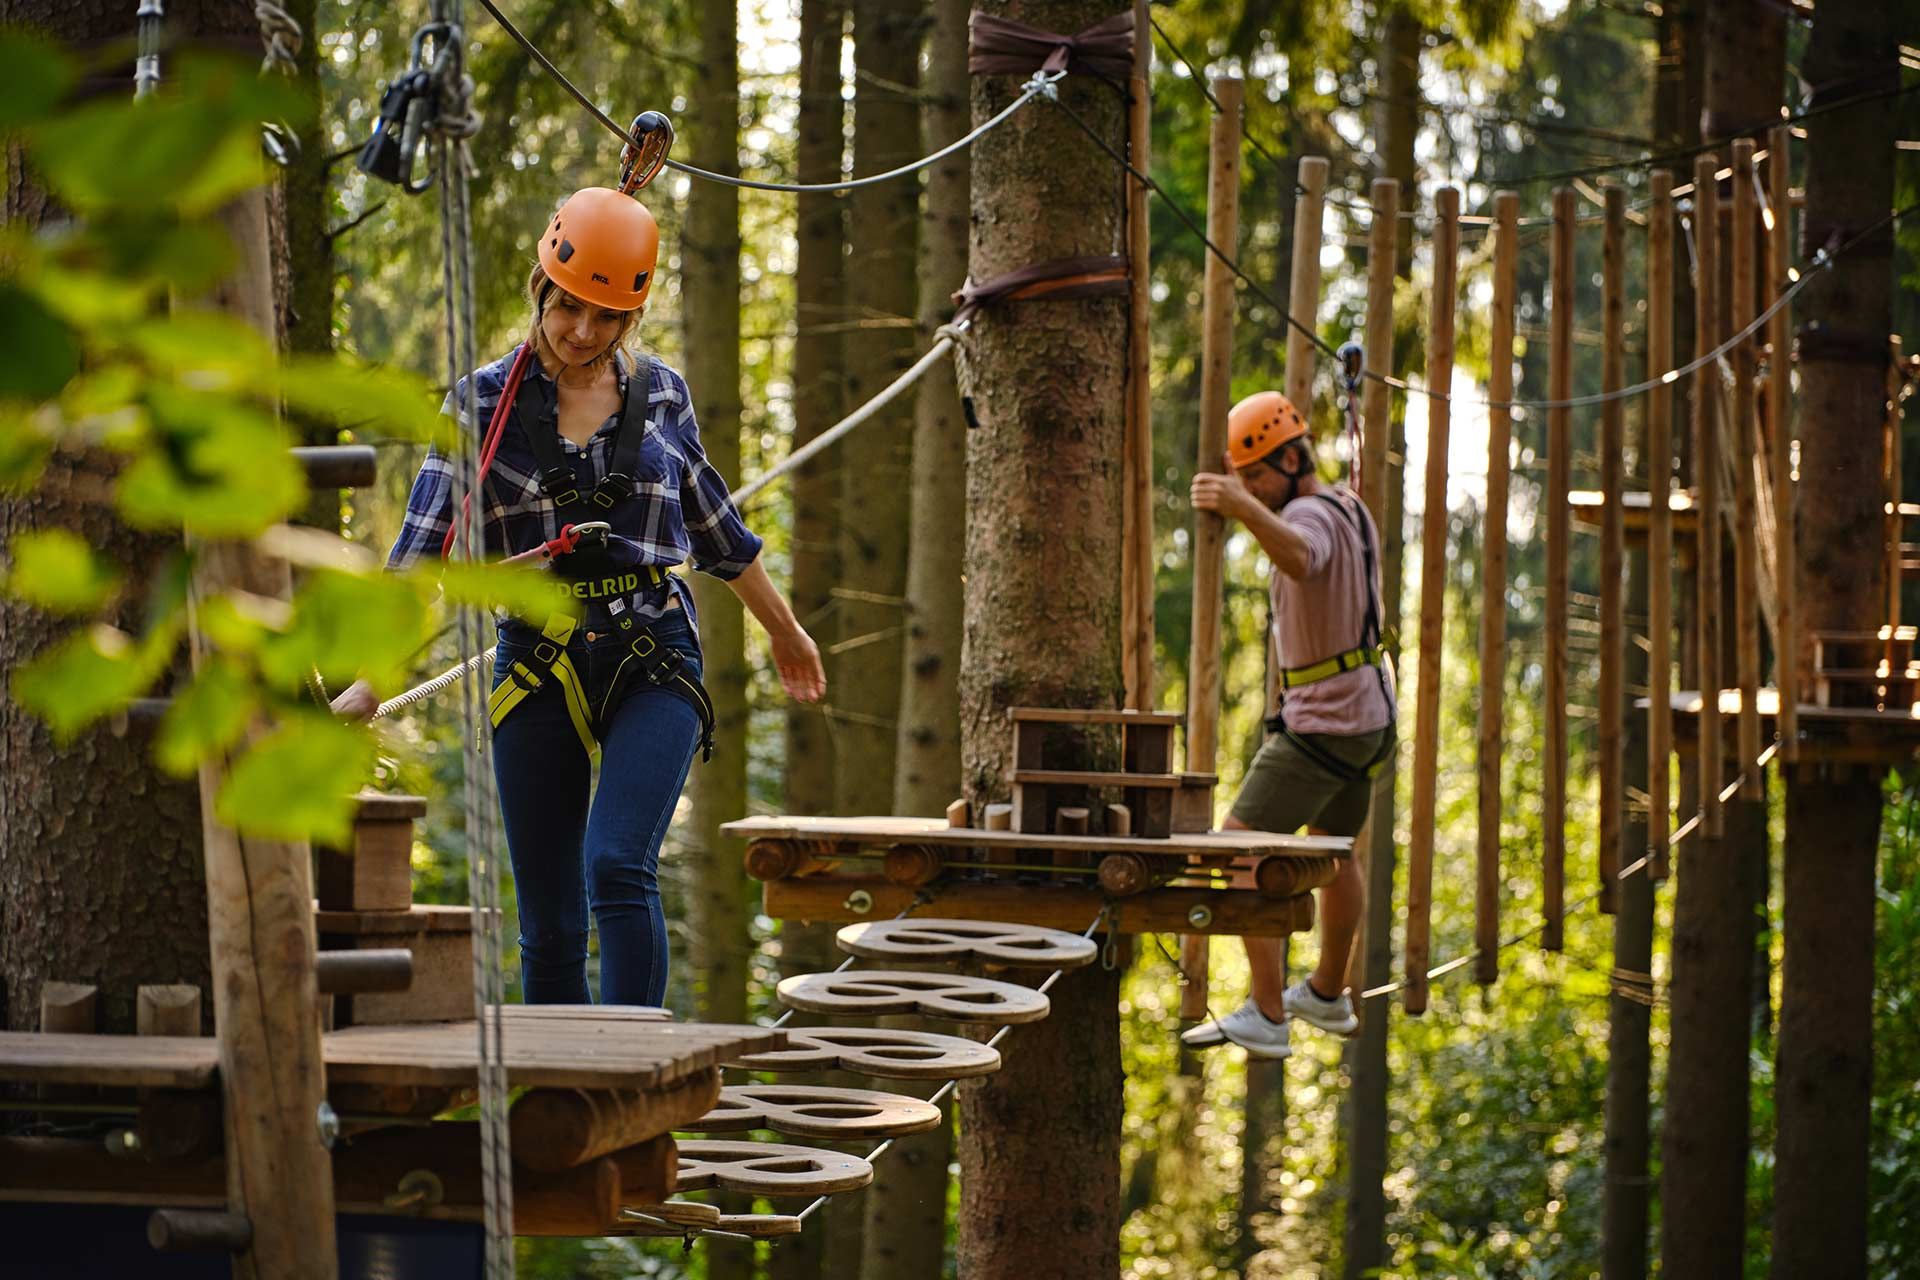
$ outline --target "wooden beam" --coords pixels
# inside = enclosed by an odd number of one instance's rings
[[[1299,160],[1290,283],[1289,310],[1300,326],[1287,325],[1285,397],[1311,421],[1316,350],[1311,335],[1316,330],[1321,288],[1320,254],[1323,235],[1324,202],[1330,164],[1325,157],[1307,156]]]
[[[1768,427],[1776,529],[1776,684],[1783,709],[1777,726],[1783,762],[1797,761],[1800,638],[1798,632],[1796,486],[1793,479],[1792,450],[1793,429],[1791,307],[1781,307],[1769,322]],[[1791,285],[1788,274],[1792,261],[1789,128],[1783,125],[1769,132],[1768,191],[1772,221],[1767,237],[1769,289],[1776,297]]]
[[[1393,309],[1400,186],[1393,178],[1377,178],[1371,185],[1371,221],[1368,240],[1365,357],[1368,370],[1383,375],[1391,373],[1393,357]],[[1363,444],[1362,498],[1379,527],[1385,529],[1390,423],[1391,388],[1377,377],[1366,381],[1362,394]]]
[[[1187,726],[1187,768],[1215,772],[1221,699],[1221,622],[1225,521],[1217,513],[1195,510],[1193,593]],[[1202,355],[1197,470],[1217,473],[1225,467],[1226,419],[1231,403],[1232,337],[1235,277],[1215,255],[1206,255],[1203,282]],[[1221,109],[1211,120],[1207,236],[1225,252],[1234,253],[1237,237],[1243,83],[1238,77],[1220,77],[1212,84]]]
[[[1722,687],[1720,640],[1724,606],[1720,597],[1722,556],[1720,470],[1717,406],[1720,382],[1715,371],[1707,368],[1692,383],[1692,421],[1696,499],[1700,514],[1696,553],[1698,676],[1701,689],[1715,691]],[[1719,309],[1717,303],[1718,263],[1718,197],[1715,157],[1699,156],[1695,162],[1692,223],[1695,265],[1695,357],[1716,348],[1720,339]],[[1718,795],[1723,783],[1722,726],[1719,714],[1703,715],[1699,736],[1699,794],[1704,835],[1717,838],[1723,833],[1723,807]]]
[[[1437,821],[1436,813],[1448,520],[1447,496],[1451,382],[1453,373],[1460,194],[1455,187],[1443,187],[1436,193],[1432,284],[1426,367],[1428,384],[1438,394],[1427,397],[1426,467],[1421,552],[1420,639],[1414,737],[1413,793],[1410,813],[1404,1007],[1409,1014],[1423,1013],[1427,1005],[1427,970],[1429,961],[1432,860]]]
[[[1494,249],[1489,386],[1487,502],[1483,534],[1478,725],[1478,794],[1475,909],[1476,981],[1489,984],[1497,979],[1501,885],[1502,754],[1504,737],[1504,682],[1506,655],[1507,532],[1512,414],[1503,402],[1513,398],[1519,195],[1503,190],[1493,198]]]
[[[1543,677],[1543,948],[1558,952],[1564,947],[1565,837],[1568,752],[1568,673],[1570,517],[1566,506],[1571,477],[1571,414],[1566,407],[1547,410],[1546,593],[1543,606],[1546,650]],[[1556,402],[1570,398],[1572,383],[1572,338],[1575,306],[1574,279],[1576,192],[1560,187],[1553,192],[1550,279],[1549,397]]]
[[[85,1035],[93,1033],[97,1026],[97,986],[91,985],[48,980],[42,984],[40,995],[40,1029],[43,1033]]]
[[[315,975],[319,992],[325,995],[405,991],[412,985],[414,974],[414,955],[408,948],[378,948],[319,952],[315,958]]]
[[[1673,828],[1671,788],[1673,740],[1671,701],[1674,656],[1673,575],[1673,523],[1670,498],[1674,466],[1672,427],[1673,393],[1671,383],[1662,383],[1651,392],[1647,401],[1649,512],[1648,517],[1649,615],[1649,774],[1645,785],[1649,799],[1649,875],[1665,880],[1670,867],[1669,838]],[[1648,244],[1648,376],[1661,376],[1673,368],[1673,275],[1674,217],[1671,173],[1660,169],[1651,175],[1652,200]]]
[[[717,1067],[690,1074],[660,1090],[541,1089],[529,1091],[514,1102],[511,1113],[513,1158],[536,1170],[551,1172],[572,1167],[690,1125],[711,1110],[719,1097],[721,1085]]]
[[[234,1253],[244,1252],[251,1247],[253,1236],[252,1224],[245,1216],[231,1212],[185,1209],[157,1209],[150,1215],[147,1226],[149,1246],[160,1252],[220,1251]]]
[[[1625,404],[1615,398],[1602,404],[1599,450],[1604,504],[1600,564],[1600,637],[1597,740],[1600,805],[1598,863],[1600,911],[1612,915],[1617,909],[1617,875],[1621,864],[1625,813],[1624,674],[1626,651],[1624,607],[1625,547],[1623,508],[1625,485]],[[1625,190],[1609,183],[1604,192],[1602,315],[1602,391],[1613,392],[1625,385],[1626,290],[1625,285]]]
[[[1749,337],[1732,350],[1733,386],[1732,420],[1735,468],[1735,580],[1736,678],[1742,694],[1742,711],[1736,724],[1741,782],[1740,799],[1757,801],[1763,797],[1762,770],[1754,766],[1761,749],[1760,723],[1754,696],[1760,684],[1760,610],[1756,464],[1760,458],[1754,390],[1755,342]],[[1729,336],[1746,327],[1756,317],[1756,248],[1757,208],[1754,180],[1754,139],[1742,138],[1733,142],[1732,209],[1730,245],[1731,286]]]
[[[1151,308],[1149,187],[1129,176],[1127,225],[1129,274],[1129,319],[1126,445],[1123,455],[1122,649],[1126,707],[1145,710],[1154,706],[1153,671],[1154,650],[1153,465],[1151,402]],[[1136,34],[1141,54],[1131,84],[1129,107],[1129,151],[1133,167],[1143,173],[1150,172],[1151,102],[1150,82],[1151,28]]]

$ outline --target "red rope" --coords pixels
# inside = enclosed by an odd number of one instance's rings
[[[493,412],[483,444],[479,465],[474,484],[476,490],[482,486],[495,457],[531,355],[531,346],[523,343],[518,347],[501,396]],[[465,495],[459,518],[451,523],[442,547],[442,559],[448,558],[458,532],[465,524],[470,515],[473,495],[471,491]]]

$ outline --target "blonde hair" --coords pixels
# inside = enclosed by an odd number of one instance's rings
[[[542,266],[536,263],[530,272],[526,290],[531,312],[527,342],[537,355],[553,356],[540,329],[547,304],[555,292],[566,292],[549,278]],[[620,329],[607,349],[585,367],[596,373],[622,353],[633,356],[627,344],[646,308],[642,307],[622,313],[623,321]]]

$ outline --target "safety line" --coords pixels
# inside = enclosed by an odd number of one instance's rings
[[[966,134],[929,155],[892,170],[833,183],[770,183],[722,174],[672,159],[666,158],[665,166],[693,177],[738,188],[797,194],[832,194],[875,185],[918,172],[963,149],[1000,124],[1036,97],[1053,95],[1053,86],[1067,74],[1063,71],[1036,74],[1026,84],[1021,95],[1001,111]],[[628,145],[633,137],[585,94],[490,0],[477,0],[512,39],[516,41],[540,67],[602,125]]]

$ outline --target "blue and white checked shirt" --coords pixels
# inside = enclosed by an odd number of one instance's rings
[[[763,541],[748,529],[729,497],[728,485],[704,454],[687,385],[679,372],[653,359],[645,431],[630,497],[607,517],[614,535],[638,546],[640,564],[672,567],[691,559],[695,568],[727,581],[741,575],[759,555]],[[561,524],[554,502],[540,491],[538,461],[518,424],[509,420],[484,486],[485,550],[502,557],[529,551],[559,535]],[[452,519],[453,467],[446,456],[431,448],[413,484],[403,525],[389,555],[388,568],[403,571],[427,556],[438,557]],[[669,587],[645,587],[627,598],[593,604],[593,611],[631,612],[645,622],[662,615],[671,589],[692,622],[694,603],[688,584],[674,576]],[[474,373],[479,428],[465,424],[478,443],[501,396],[512,361],[512,352]],[[557,436],[570,463],[585,453],[593,483],[604,479],[609,468],[618,412],[609,417],[584,447]],[[519,394],[554,403],[555,389],[538,359],[530,360]],[[442,408],[454,417],[464,391],[464,379]],[[629,364],[618,359],[620,390],[626,393]]]

